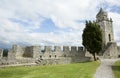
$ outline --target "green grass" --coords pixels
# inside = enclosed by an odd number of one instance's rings
[[[40,66],[24,67],[12,67],[4,68],[0,68],[0,78],[93,78],[94,72],[95,74],[96,69],[99,65],[99,63],[97,62],[87,62],[83,63],[70,64],[66,65],[58,65],[44,66]]]
[[[115,78],[120,78],[120,61],[117,61],[112,68],[115,76]]]

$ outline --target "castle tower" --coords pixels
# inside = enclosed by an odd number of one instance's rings
[[[97,24],[99,24],[102,31],[103,43],[103,49],[106,47],[109,42],[114,42],[113,28],[112,22],[113,22],[111,18],[109,20],[108,16],[107,12],[106,12],[101,8],[97,15],[96,16],[96,20]]]

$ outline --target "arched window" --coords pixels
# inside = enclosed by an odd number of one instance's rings
[[[111,35],[109,33],[108,37],[109,35],[109,41],[111,41]]]

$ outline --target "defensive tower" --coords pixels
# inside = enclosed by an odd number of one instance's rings
[[[103,40],[102,38],[103,42],[103,49],[106,47],[109,42],[114,42],[113,28],[112,22],[113,24],[112,18],[109,19],[108,16],[107,12],[105,12],[101,7],[100,10],[96,16],[96,20],[97,24],[99,24],[102,31],[102,36]]]

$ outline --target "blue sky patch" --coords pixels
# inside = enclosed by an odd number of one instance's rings
[[[113,12],[120,13],[120,6],[113,5],[115,6],[112,6],[110,11]]]
[[[76,20],[77,23],[85,23],[87,21],[85,20]]]
[[[42,23],[40,27],[40,28],[33,30],[34,32],[47,33],[53,32],[57,34],[59,34],[59,31],[63,31],[68,32],[72,29],[70,28],[60,28],[56,26],[55,26],[54,22],[50,19],[45,19]]]
[[[55,26],[55,25],[51,19],[45,19],[42,23],[39,29],[37,29],[38,32],[47,33],[55,31],[59,29],[59,28]]]
[[[29,23],[22,20],[13,18],[9,18],[10,21],[17,23],[23,26],[29,26],[30,24]],[[30,23],[30,20],[29,21]]]

